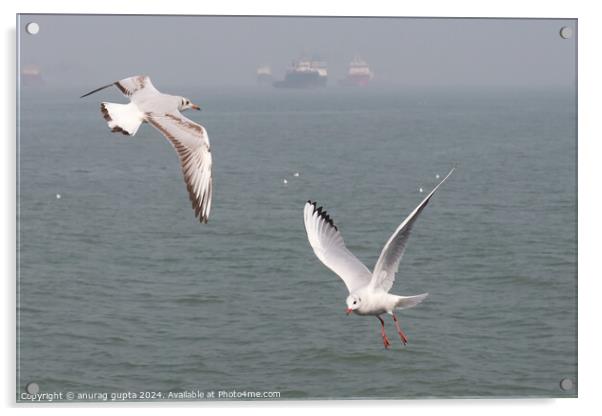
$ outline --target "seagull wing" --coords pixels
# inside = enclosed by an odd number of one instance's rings
[[[155,96],[161,93],[154,87],[149,76],[140,75],[123,79],[114,83],[125,96],[130,98],[131,101],[135,103],[141,101],[150,96]]]
[[[304,213],[304,222],[309,241],[315,254],[321,261],[326,266],[341,278],[351,293],[364,286],[370,282],[371,275],[367,267],[348,250],[345,245],[342,237],[337,228],[325,210],[321,207],[317,207],[315,202],[308,201],[305,206]]]
[[[455,168],[453,168],[448,174],[424,199],[414,210],[400,225],[389,239],[385,245],[375,266],[370,283],[373,288],[381,288],[387,293],[392,286],[407,244],[413,225],[421,212],[426,206],[441,184],[451,175]]]
[[[207,223],[211,207],[212,189],[212,159],[209,138],[204,127],[188,119],[177,111],[172,113],[160,114],[147,113],[146,121],[162,133],[172,145],[178,154],[183,174],[195,214],[202,223]]]
[[[153,85],[149,77],[142,75],[137,75],[111,83],[96,89],[81,96],[80,99],[114,85],[127,97],[133,102],[139,102],[150,96],[161,94]]]

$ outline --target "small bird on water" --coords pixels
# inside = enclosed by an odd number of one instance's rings
[[[212,159],[209,138],[204,127],[183,116],[180,112],[189,109],[201,110],[199,106],[191,102],[188,98],[160,93],[154,86],[149,77],[139,75],[120,80],[96,89],[79,97],[83,98],[108,87],[115,86],[130,100],[130,104],[122,104],[102,102],[100,108],[103,116],[112,132],[116,132],[131,136],[135,135],[141,124],[146,122],[161,132],[174,148],[179,158],[184,178],[195,215],[203,223],[207,223],[210,214],[212,195]]]
[[[359,315],[376,316],[381,324],[381,335],[385,349],[390,347],[390,342],[385,331],[384,322],[380,315],[387,313],[393,317],[398,334],[403,345],[407,344],[407,337],[400,327],[394,311],[398,309],[407,309],[415,306],[421,302],[427,297],[428,293],[412,296],[400,296],[388,293],[393,284],[413,226],[418,217],[439,187],[453,172],[455,167],[422,201],[399,226],[386,243],[372,272],[356,257],[347,249],[340,233],[331,218],[322,207],[317,207],[316,202],[308,201],[305,206],[304,213],[304,222],[308,238],[315,254],[321,262],[340,277],[347,287],[349,294],[346,300],[346,314],[355,313]]]

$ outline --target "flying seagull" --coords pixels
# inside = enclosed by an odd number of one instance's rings
[[[183,116],[180,112],[189,109],[201,110],[199,106],[191,102],[188,98],[160,93],[153,85],[148,76],[132,76],[96,89],[80,97],[82,98],[114,85],[130,100],[130,104],[122,104],[102,102],[100,108],[103,116],[112,132],[117,132],[130,136],[134,136],[142,123],[147,122],[164,135],[174,148],[178,155],[184,178],[195,215],[203,223],[207,223],[210,212],[212,193],[212,159],[209,138],[204,127]]]
[[[384,328],[384,322],[380,315],[387,313],[392,315],[398,333],[402,343],[406,344],[408,340],[401,328],[394,312],[397,309],[407,309],[415,306],[427,297],[428,293],[412,296],[399,296],[388,293],[394,282],[396,274],[414,223],[440,185],[453,173],[455,167],[448,174],[426,197],[399,226],[386,243],[372,272],[356,257],[347,249],[340,233],[330,217],[322,207],[317,207],[316,203],[311,201],[307,202],[304,209],[304,222],[309,241],[315,254],[322,263],[341,278],[349,291],[349,295],[346,300],[348,314],[353,312],[359,315],[377,316],[381,324],[381,335],[385,348],[390,348],[390,343]]]

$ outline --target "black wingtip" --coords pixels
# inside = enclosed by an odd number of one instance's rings
[[[323,219],[323,220],[334,228],[334,229],[338,231],[338,227],[336,226],[331,218],[327,212],[322,206],[318,207],[316,203],[309,200],[307,202],[314,206],[313,207],[313,212],[318,214],[319,217]]]
[[[81,96],[80,95],[80,99],[90,95],[97,92],[101,90],[109,87],[115,84],[116,83],[112,83],[98,88],[85,94]]]

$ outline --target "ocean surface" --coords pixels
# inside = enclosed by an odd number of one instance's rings
[[[186,93],[204,109],[186,115],[207,127],[214,160],[213,204],[209,223],[203,226],[194,218],[175,152],[164,138],[149,125],[143,125],[134,138],[110,133],[99,111],[99,101],[126,102],[117,91],[106,90],[82,100],[80,89],[23,89],[20,110],[19,171],[17,399],[23,402],[26,385],[36,382],[40,391],[87,394],[159,392],[164,400],[169,392],[231,392],[244,399],[243,392],[279,392],[279,400],[314,399],[468,397],[574,397],[577,393],[576,103],[573,89],[342,89],[297,91],[251,88],[170,88],[165,91]],[[430,296],[416,308],[397,313],[410,343],[401,346],[390,317],[384,317],[392,348],[384,350],[376,317],[345,316],[346,286],[313,255],[303,227],[303,206],[309,198],[328,209],[350,249],[371,269],[389,235],[454,164],[458,169],[436,194],[416,224],[392,292],[407,295],[429,292]],[[575,383],[571,390],[563,391],[558,384],[566,377]]]

